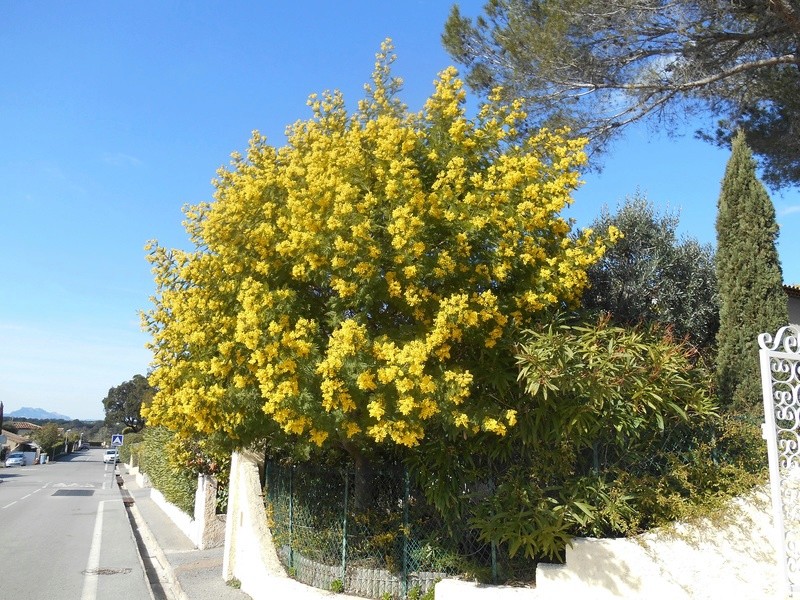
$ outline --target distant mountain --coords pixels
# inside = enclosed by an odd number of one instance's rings
[[[44,420],[50,419],[55,420],[71,420],[70,417],[38,408],[23,407],[21,408],[4,414],[6,419],[10,417],[17,418],[41,419]]]

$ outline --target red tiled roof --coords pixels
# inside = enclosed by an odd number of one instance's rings
[[[18,430],[28,430],[33,431],[41,428],[41,426],[28,422],[6,421],[7,424],[14,427]]]

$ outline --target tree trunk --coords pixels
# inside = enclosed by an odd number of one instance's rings
[[[360,449],[349,443],[345,443],[344,448],[347,452],[353,461],[355,473],[354,487],[352,499],[353,507],[356,512],[363,512],[371,507],[374,493],[374,470],[371,462]]]

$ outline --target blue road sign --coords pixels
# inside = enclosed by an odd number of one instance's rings
[[[114,446],[122,446],[123,444],[123,435],[121,434],[112,434],[111,439],[111,445]]]

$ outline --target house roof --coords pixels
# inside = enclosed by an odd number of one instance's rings
[[[2,435],[7,438],[8,442],[19,443],[24,443],[29,441],[28,439],[15,433],[10,432],[2,429]]]
[[[18,430],[25,430],[32,431],[36,430],[41,429],[41,426],[35,424],[30,422],[18,421],[7,421],[7,424],[14,426]]]
[[[800,298],[800,285],[784,285],[783,287],[788,296],[793,297]]]
[[[19,447],[23,445],[28,445],[26,446],[35,445],[30,440],[24,437],[14,433],[2,429],[2,435],[5,436],[6,440],[4,444],[1,444],[12,450]]]

